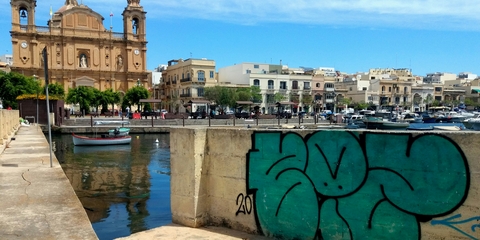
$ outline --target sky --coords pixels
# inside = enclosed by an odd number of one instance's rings
[[[167,64],[169,60],[193,58],[207,58],[215,61],[217,72],[220,68],[246,62],[255,63],[283,64],[293,68],[300,67],[332,67],[339,71],[348,73],[367,72],[373,68],[410,68],[415,75],[424,76],[429,73],[438,72],[454,73],[469,72],[480,75],[480,1],[474,0],[303,0],[141,0],[140,4],[147,13],[147,69],[152,70],[159,65]],[[77,0],[79,4],[84,4],[105,18],[103,24],[108,30],[112,24],[114,32],[123,32],[122,12],[127,5],[127,0]],[[0,55],[12,53],[10,33],[11,27],[11,10],[7,0],[2,0],[5,7],[0,8],[0,41]],[[65,4],[65,0],[37,0],[36,17],[36,26],[46,26],[49,18],[50,7],[55,11]]]

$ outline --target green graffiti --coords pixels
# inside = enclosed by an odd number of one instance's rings
[[[452,213],[464,202],[468,194],[469,184],[469,171],[466,159],[460,148],[451,140],[440,135],[426,134],[414,138],[409,134],[366,133],[358,135],[343,131],[320,131],[303,138],[296,133],[264,132],[257,132],[252,135],[252,148],[247,155],[247,189],[249,194],[253,194],[253,203],[258,226],[265,236],[287,239],[420,239],[421,235],[420,222]]]

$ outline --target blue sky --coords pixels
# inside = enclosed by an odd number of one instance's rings
[[[216,0],[141,0],[140,2],[147,14],[147,68],[150,70],[173,59],[204,58],[215,60],[217,69],[244,62],[284,64],[290,67],[334,67],[338,70],[349,73],[365,72],[372,68],[411,68],[414,74],[419,75],[435,72],[447,72],[451,73],[470,72],[480,75],[480,0],[414,0],[410,1],[400,0]],[[119,32],[123,30],[121,13],[127,4],[126,0],[104,0],[100,1],[84,0],[77,0],[105,17],[104,25],[108,30],[111,21],[109,14],[113,12],[113,32]],[[0,13],[4,17],[0,19],[0,45],[5,49],[0,49],[0,54],[11,53],[11,41],[9,32],[11,28],[11,11],[9,7],[2,7]],[[50,5],[55,12],[64,4],[65,0],[37,0],[36,25],[45,26],[49,16]],[[5,1],[5,6],[10,5]]]

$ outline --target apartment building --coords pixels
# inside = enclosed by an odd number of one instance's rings
[[[294,112],[299,111],[303,111],[307,105],[302,103],[303,96],[312,94],[312,90],[311,86],[312,80],[312,72],[301,68],[289,68],[285,66],[273,64],[251,63],[242,63],[219,69],[218,76],[219,83],[224,84],[233,84],[241,86],[257,86],[261,89],[262,101],[263,102],[259,103],[262,113],[267,114],[273,114],[276,110],[276,104],[275,95],[279,94],[283,95],[283,102],[290,102],[288,107]]]
[[[165,69],[162,70],[162,82],[160,86],[160,97],[163,103],[163,107],[170,112],[186,112],[207,111],[209,102],[204,97],[204,88],[213,86],[217,83],[215,70],[216,66],[214,60],[210,60],[205,58],[199,59],[190,58],[185,60],[181,59],[169,61]]]
[[[435,73],[429,73],[425,78],[424,76],[423,82],[426,84],[445,84],[445,81],[450,81],[458,79],[456,74],[448,73],[443,73],[437,72]]]
[[[6,55],[1,55],[0,58],[0,63],[3,63],[1,64],[12,66],[13,64],[13,56],[10,54],[4,54]]]

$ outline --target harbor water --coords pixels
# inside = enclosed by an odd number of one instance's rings
[[[89,218],[96,233],[100,240],[114,239],[120,237],[128,236],[134,233],[162,226],[171,223],[170,196],[170,161],[169,134],[132,134],[132,141],[130,145],[95,146],[73,146],[72,135],[64,134],[62,135],[53,135],[52,139],[54,152],[72,186],[80,200]]]

